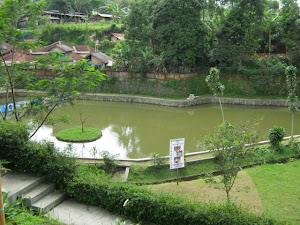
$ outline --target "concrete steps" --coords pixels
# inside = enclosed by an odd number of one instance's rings
[[[35,187],[42,183],[45,179],[42,177],[38,177],[27,174],[19,173],[13,173],[9,172],[2,177],[2,187],[4,192],[8,192],[9,193],[8,197],[8,201],[15,201],[20,198],[26,193],[33,189]]]
[[[44,197],[55,190],[55,186],[54,184],[42,183],[41,184],[35,187],[31,190],[23,195],[24,199],[25,198],[24,202],[25,206],[30,207],[32,207],[32,204],[36,203],[38,201],[42,198]]]
[[[2,181],[2,186],[3,192],[7,192],[9,193],[8,197],[8,201],[15,201],[20,198],[24,198],[24,205],[31,208],[35,211],[41,211],[45,213],[52,209],[66,199],[66,194],[60,191],[55,190],[55,185],[53,184],[45,183],[43,177],[39,177],[28,174],[15,173],[9,172],[1,177]]]
[[[33,210],[36,211],[41,211],[44,213],[46,213],[53,209],[56,206],[62,202],[66,199],[66,194],[60,191],[56,190],[55,191],[50,193],[32,205]]]

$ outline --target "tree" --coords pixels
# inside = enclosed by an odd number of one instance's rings
[[[0,31],[0,42],[8,42],[11,46],[11,61],[10,65],[7,65],[4,59],[3,52],[1,52],[1,58],[0,65],[2,86],[3,86],[6,92],[6,110],[2,118],[6,120],[7,114],[7,109],[9,92],[11,94],[13,101],[14,109],[16,108],[16,100],[14,91],[18,86],[18,81],[24,76],[26,79],[26,74],[21,72],[24,67],[28,67],[28,64],[24,66],[24,64],[16,64],[14,56],[16,51],[21,51],[20,46],[18,46],[20,36],[22,32],[19,28],[19,22],[21,18],[27,17],[29,21],[35,21],[43,5],[43,2],[38,2],[31,0],[5,0],[0,7],[0,16],[1,20]],[[14,110],[14,116],[17,121],[19,120],[16,110]]]
[[[224,63],[228,66],[234,66],[241,62],[243,58],[246,54],[254,54],[259,47],[260,38],[263,34],[262,29],[262,24],[264,12],[265,4],[265,0],[240,0],[231,7],[227,12],[221,22],[220,28],[217,33],[219,45],[214,48],[210,53],[211,61],[219,63]]]
[[[220,72],[216,67],[215,69],[214,67],[210,69],[209,74],[206,78],[205,80],[208,85],[210,89],[213,93],[215,97],[217,97],[221,95],[223,95],[224,89],[225,91],[225,86],[220,82],[219,77]],[[223,110],[220,96],[219,98],[219,102],[222,115],[223,123],[225,122]]]
[[[47,1],[46,8],[46,9],[51,10],[59,10],[61,12],[67,14],[65,13],[69,13],[75,10],[74,9],[72,6],[72,4],[70,0],[49,0],[51,1]]]
[[[31,89],[36,89],[41,90],[44,92],[33,97],[29,105],[24,109],[26,114],[32,114],[37,116],[36,123],[36,127],[34,131],[31,135],[31,138],[38,130],[47,120],[52,112],[58,107],[64,104],[68,103],[72,104],[79,93],[82,92],[91,91],[98,83],[104,79],[104,74],[101,73],[92,66],[87,65],[87,60],[81,60],[71,64],[70,59],[65,58],[61,58],[61,62],[57,64],[50,64],[48,65],[56,75],[55,75],[54,79],[42,79],[35,83],[30,86]],[[60,58],[58,53],[52,53],[54,54],[58,54],[57,57]],[[54,57],[53,56],[41,56],[44,57]]]
[[[269,57],[271,56],[272,46],[272,39],[273,33],[277,27],[278,23],[278,15],[279,3],[276,1],[269,1],[268,4],[268,10],[265,11],[264,19],[263,24],[264,29],[267,34],[268,38],[268,45],[267,43],[268,49]]]
[[[280,144],[282,141],[286,133],[284,128],[279,126],[273,126],[269,131],[269,135],[268,135],[270,142],[270,144],[273,150],[272,155],[274,155],[275,150],[277,150],[279,148]]]
[[[201,1],[185,0],[167,0],[163,1],[159,1],[152,13],[152,27],[151,34],[153,47],[155,55],[160,55],[163,51],[166,63],[166,67],[174,71],[178,70],[180,72],[186,72],[199,66],[205,64],[209,45],[208,42],[208,32],[206,26],[200,19],[200,11],[202,6]]]
[[[216,157],[217,163],[217,169],[220,170],[222,178],[221,182],[224,186],[224,188],[228,201],[230,197],[229,193],[233,186],[236,179],[238,173],[244,165],[248,163],[253,153],[253,147],[258,139],[257,130],[258,123],[253,126],[246,123],[242,123],[237,125],[233,125],[227,122],[226,122],[219,126],[219,127],[213,134],[209,135],[206,141],[207,146],[214,151]]]
[[[298,47],[298,41],[300,37],[300,26],[299,22],[300,16],[300,8],[297,0],[281,0],[282,7],[279,14],[280,18],[279,19],[278,33],[283,42],[286,47],[286,52],[288,53]]]
[[[285,70],[286,79],[288,90],[288,102],[290,103],[289,110],[292,114],[292,122],[291,135],[293,139],[294,129],[294,113],[298,111],[298,109],[296,105],[294,104],[298,101],[297,90],[297,68],[293,66],[287,66]]]

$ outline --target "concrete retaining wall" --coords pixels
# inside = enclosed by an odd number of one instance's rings
[[[108,101],[119,102],[140,103],[153,104],[157,105],[177,107],[186,107],[198,105],[209,104],[218,104],[220,99],[213,97],[197,98],[193,100],[183,100],[163,99],[150,97],[138,96],[127,95],[111,94],[101,94],[97,93],[95,94],[86,94],[79,96],[79,100],[85,100]],[[277,106],[284,107],[288,106],[288,102],[284,100],[253,99],[231,98],[221,98],[221,102],[224,104],[245,105],[260,106]],[[295,104],[300,108],[300,101]]]
[[[79,100],[84,100],[105,101],[120,102],[137,103],[152,104],[157,105],[177,107],[186,107],[198,105],[209,104],[219,104],[219,99],[214,97],[197,98],[193,100],[180,100],[166,99],[150,97],[129,95],[116,94],[89,93],[83,94],[78,97]],[[224,104],[242,105],[261,106],[273,106],[286,107],[290,104],[285,100],[280,100],[258,99],[254,99],[232,98],[221,98],[221,102]],[[16,95],[20,96],[24,96],[32,94],[39,92],[39,91],[22,90],[18,89],[20,90],[15,90]],[[0,92],[0,96],[5,96],[5,92]],[[298,102],[294,105],[300,107],[300,102]]]

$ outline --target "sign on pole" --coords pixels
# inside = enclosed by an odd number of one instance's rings
[[[170,169],[173,169],[184,168],[184,148],[185,138],[182,138],[178,139],[171,139],[170,142]]]

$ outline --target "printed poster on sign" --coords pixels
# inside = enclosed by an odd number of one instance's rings
[[[170,169],[173,169],[184,168],[184,148],[185,138],[182,138],[178,139],[171,139],[170,142]]]

